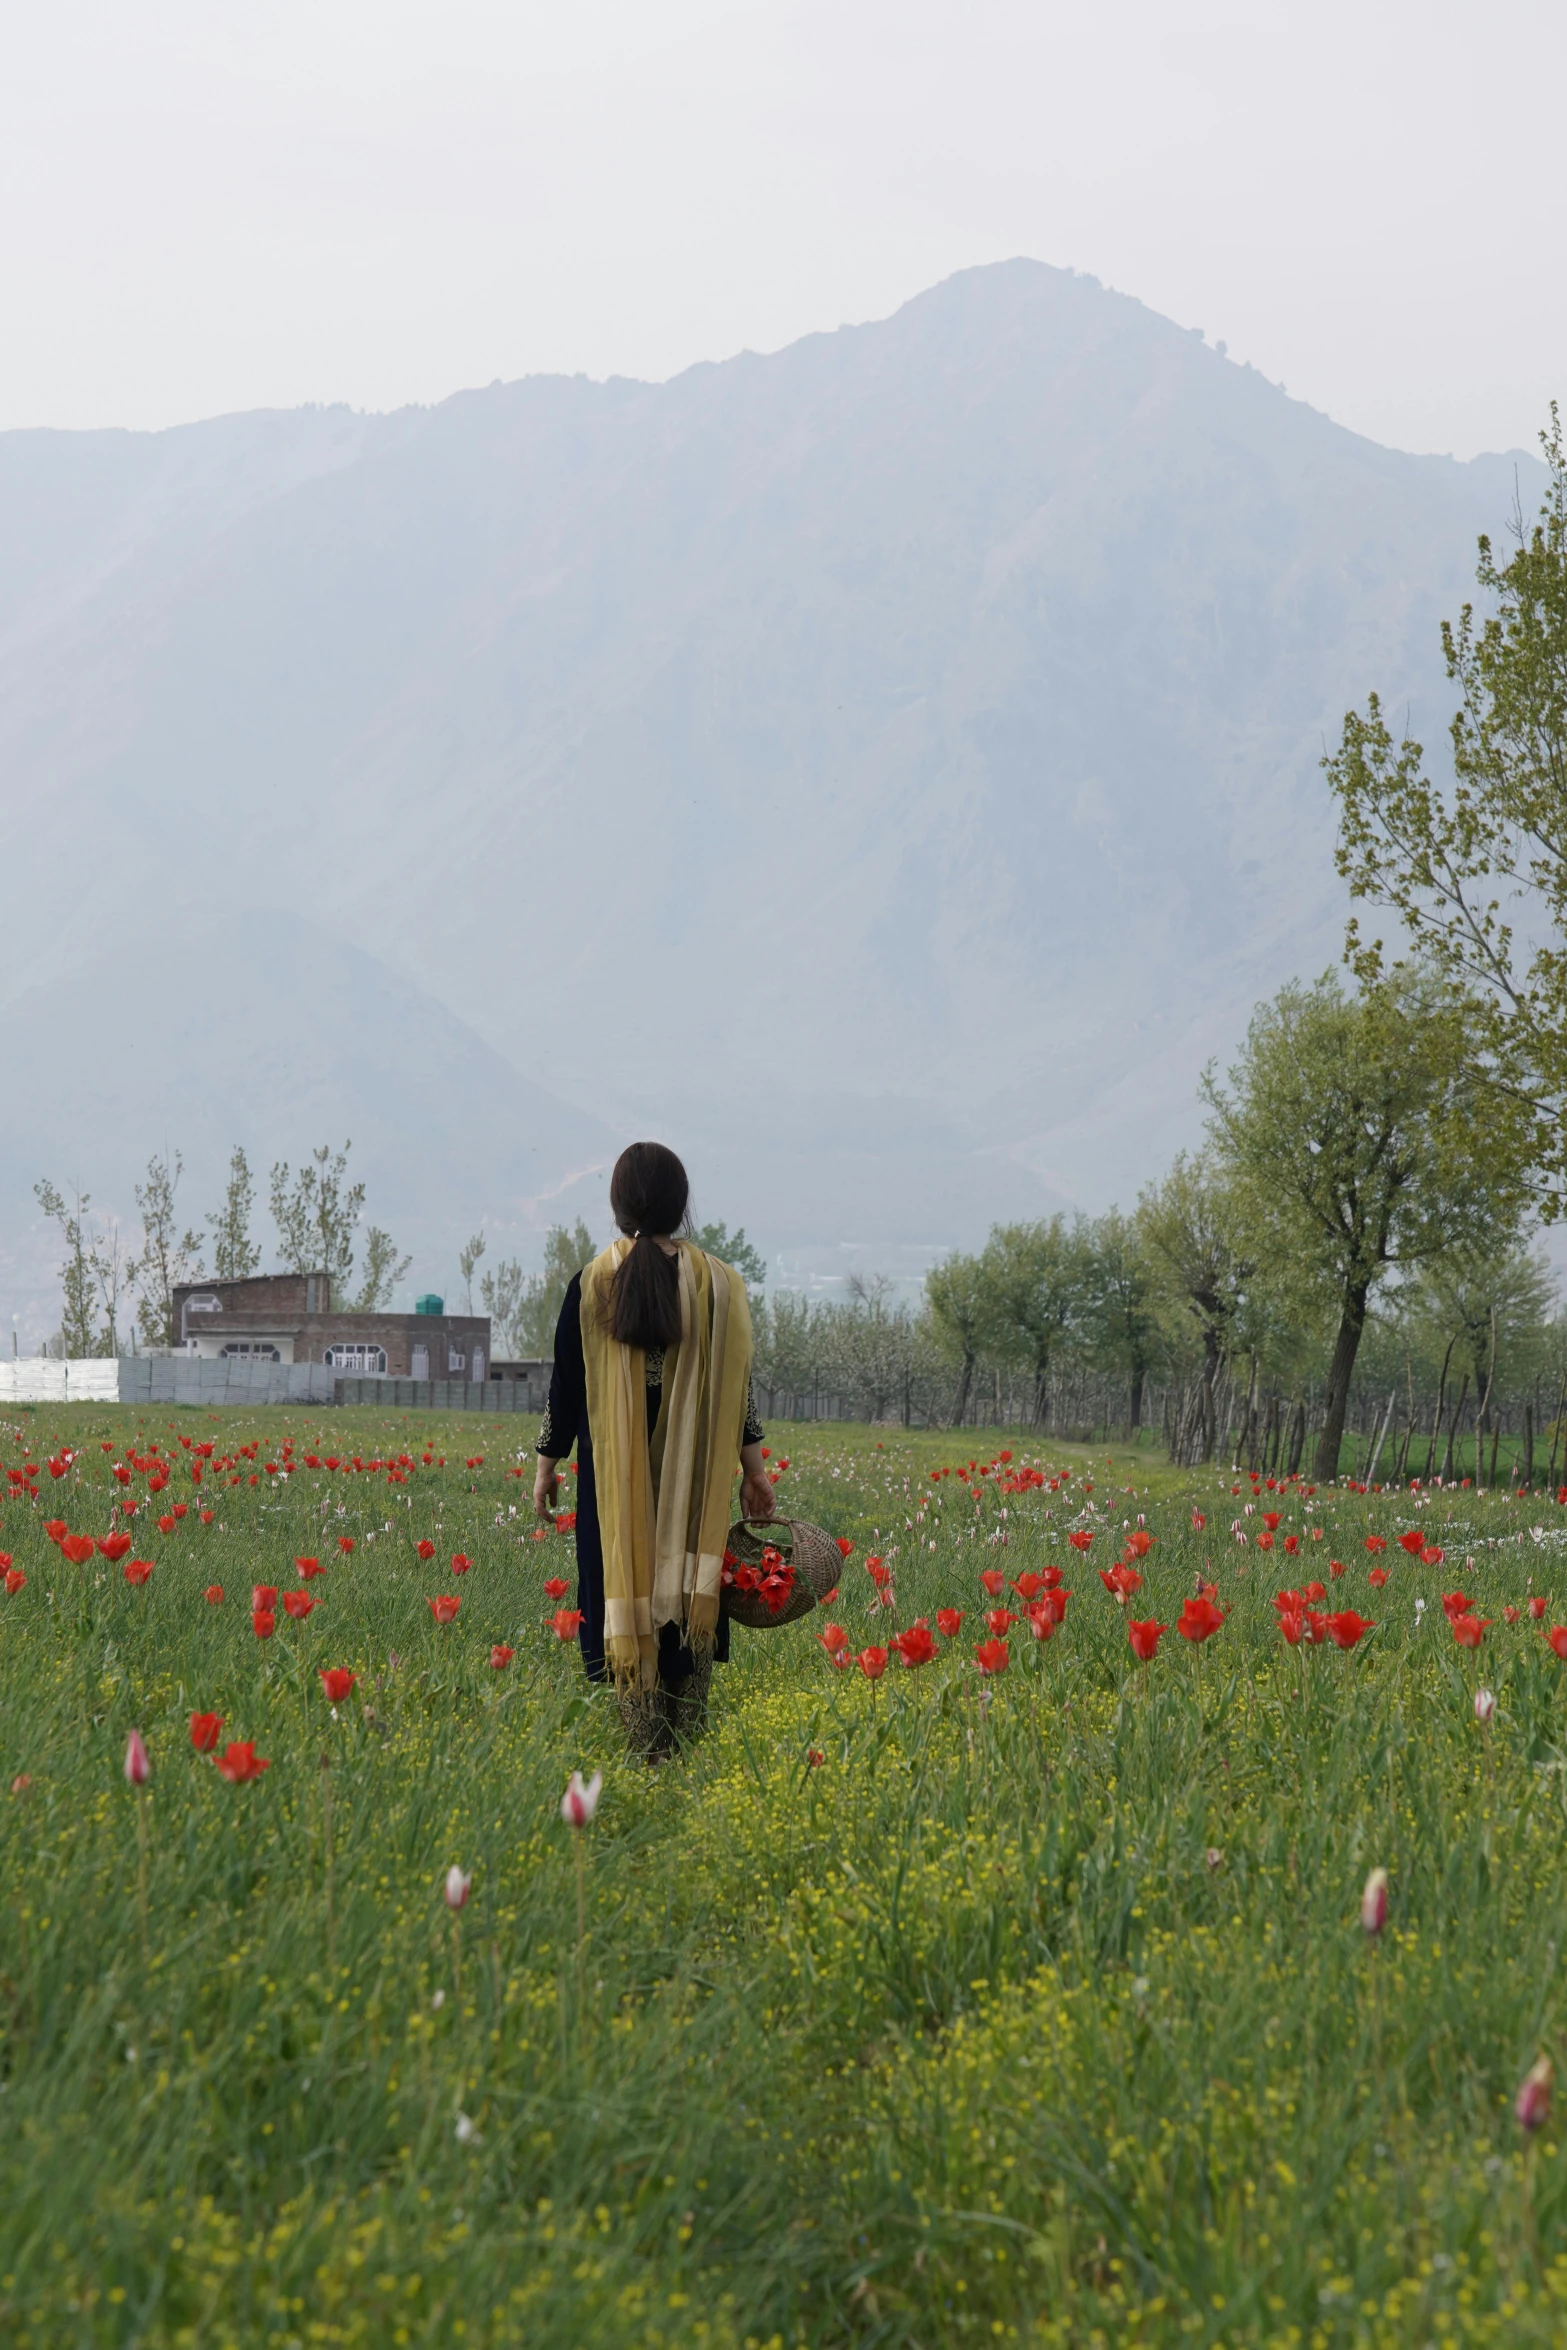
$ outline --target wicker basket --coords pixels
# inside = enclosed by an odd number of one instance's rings
[[[806,1614],[839,1582],[843,1561],[836,1543],[824,1530],[805,1521],[783,1518],[765,1521],[738,1521],[729,1531],[726,1548],[745,1564],[759,1565],[764,1548],[770,1545],[779,1549],[795,1568],[795,1584],[787,1604],[775,1615],[759,1594],[726,1586],[721,1597],[722,1612],[730,1621],[750,1628],[767,1629],[797,1621]]]

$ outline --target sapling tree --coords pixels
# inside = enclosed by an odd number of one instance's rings
[[[201,1236],[193,1231],[178,1232],[175,1197],[182,1173],[181,1153],[165,1150],[149,1159],[145,1179],[135,1185],[135,1198],[143,1223],[140,1252],[127,1268],[127,1278],[138,1296],[137,1322],[148,1346],[169,1348],[174,1342],[173,1292],[178,1285],[202,1275]]]
[[[292,1178],[287,1164],[279,1161],[270,1172],[270,1203],[279,1238],[279,1251],[288,1269],[299,1274],[326,1273],[334,1290],[346,1289],[353,1266],[355,1228],[364,1204],[365,1184],[348,1182],[348,1152],[352,1144],[347,1142],[335,1155],[327,1144],[318,1148]]]
[[[1460,706],[1450,723],[1451,773],[1433,781],[1419,741],[1395,740],[1376,695],[1345,719],[1339,749],[1323,762],[1342,813],[1337,863],[1355,899],[1386,908],[1399,917],[1431,967],[1473,1001],[1471,1044],[1484,1082],[1509,1115],[1525,1115],[1533,1202],[1547,1219],[1567,1211],[1567,451],[1555,406],[1542,443],[1549,479],[1542,509],[1531,529],[1515,517],[1515,552],[1499,566],[1488,538],[1479,540],[1478,584],[1495,608],[1481,621],[1470,606],[1442,630],[1448,675],[1459,688]],[[1356,917],[1349,925],[1345,956],[1363,982],[1376,982],[1385,969],[1382,940],[1366,938]]]
[[[1438,971],[1406,963],[1351,995],[1331,973],[1309,987],[1292,983],[1256,1012],[1227,1090],[1209,1069],[1203,1080],[1214,1161],[1228,1184],[1260,1278],[1292,1309],[1335,1332],[1314,1474],[1321,1482],[1336,1476],[1352,1374],[1373,1299],[1384,1286],[1513,1227],[1522,1199],[1528,1120],[1484,1084],[1476,1068],[1471,1007]]]
[[[251,1239],[250,1222],[254,1201],[254,1182],[243,1147],[236,1145],[231,1156],[229,1177],[220,1210],[207,1221],[213,1248],[213,1278],[221,1282],[248,1278],[258,1272],[262,1251]]]

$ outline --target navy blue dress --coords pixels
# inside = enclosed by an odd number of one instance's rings
[[[581,1273],[576,1274],[568,1286],[557,1323],[550,1391],[536,1452],[557,1460],[568,1456],[575,1442],[577,1454],[576,1503],[577,1607],[583,1615],[577,1638],[589,1679],[601,1682],[608,1678],[604,1646],[605,1601],[603,1555],[598,1513],[581,1328]],[[658,1632],[660,1678],[666,1687],[677,1689],[693,1670],[693,1659],[677,1624],[664,1624]],[[651,1438],[662,1400],[663,1354],[647,1353],[647,1426]],[[730,1620],[721,1612],[715,1638],[715,1661],[728,1661]],[[759,1442],[764,1434],[749,1392],[743,1442]]]

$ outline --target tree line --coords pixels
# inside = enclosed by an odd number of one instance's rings
[[[221,1202],[201,1224],[182,1229],[177,1199],[184,1166],[178,1149],[154,1154],[133,1190],[141,1226],[139,1239],[129,1244],[118,1216],[94,1212],[90,1195],[74,1184],[68,1197],[47,1177],[33,1187],[45,1215],[57,1226],[63,1243],[61,1325],[53,1347],[67,1358],[114,1357],[134,1331],[146,1348],[170,1348],[175,1342],[173,1299],[176,1288],[194,1281],[245,1279],[261,1270],[262,1247],[251,1235],[257,1188],[245,1151],[235,1145]],[[349,1180],[349,1141],[338,1151],[322,1144],[296,1170],[280,1160],[271,1167],[267,1194],[276,1233],[278,1269],[302,1274],[327,1273],[335,1299],[350,1311],[383,1311],[411,1265],[382,1226],[364,1224],[365,1184]],[[356,1289],[352,1277],[361,1243],[360,1274]]]

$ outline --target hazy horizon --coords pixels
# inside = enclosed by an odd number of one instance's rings
[[[1567,16],[1537,0],[1503,0],[1481,20],[1453,4],[1281,5],[1266,13],[1200,0],[1177,21],[1145,0],[1085,17],[1063,5],[848,0],[588,0],[576,11],[460,0],[441,10],[282,0],[260,20],[220,21],[188,0],[159,0],[126,21],[96,0],[69,0],[16,24],[0,104],[0,185],[14,229],[0,264],[7,341],[0,428],[147,429],[313,403],[384,415],[493,383],[552,373],[664,383],[692,367],[882,317],[959,269],[1023,255],[1082,272],[1210,339],[1337,422],[1390,448],[1460,455],[1530,447],[1567,372],[1567,307],[1539,292],[1555,281],[1550,142],[1514,135],[1520,88],[1553,87],[1567,61]]]

